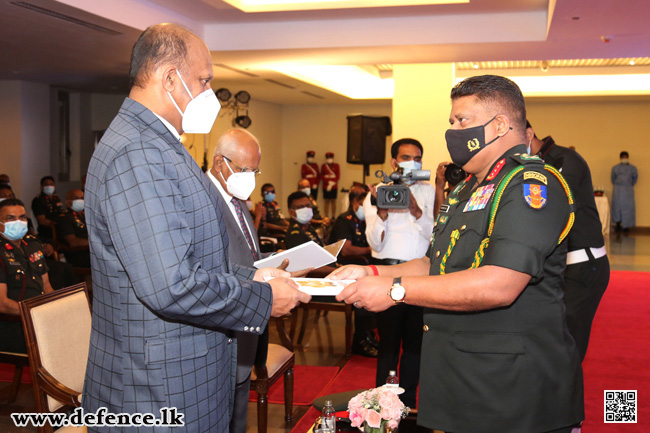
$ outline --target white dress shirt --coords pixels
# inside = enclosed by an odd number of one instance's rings
[[[180,142],[180,135],[174,126],[170,124],[167,120],[155,113],[153,113],[168,129]]]
[[[427,182],[418,181],[409,187],[423,214],[417,220],[408,209],[394,210],[389,210],[386,222],[377,216],[377,207],[370,204],[371,194],[368,194],[363,204],[366,223],[366,234],[367,240],[372,250],[372,256],[378,259],[396,259],[406,261],[423,257],[429,248],[434,222],[434,214],[435,188]],[[381,233],[385,233],[383,240]]]
[[[221,185],[217,179],[213,175],[209,169],[206,173],[209,178],[215,186],[222,196],[224,200],[227,204],[230,211],[241,230],[245,239],[245,236],[242,227],[234,205],[232,201],[233,196],[226,192]],[[246,218],[243,219],[249,232],[252,238],[253,236],[253,232],[250,227]],[[245,203],[241,203],[243,212],[247,212],[248,209]],[[258,254],[260,253],[257,245],[253,245]],[[252,244],[255,244],[254,240]]]

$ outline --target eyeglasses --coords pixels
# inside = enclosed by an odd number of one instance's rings
[[[244,173],[254,173],[255,176],[259,176],[262,172],[258,169],[253,169],[246,167],[243,168],[239,166],[235,163],[229,158],[224,155],[222,155],[225,160],[229,163],[233,165],[239,172]],[[230,166],[229,167],[233,173],[235,173],[234,172]]]

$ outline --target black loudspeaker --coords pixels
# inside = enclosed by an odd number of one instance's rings
[[[348,135],[347,162],[353,164],[383,164],[385,160],[386,138],[393,133],[390,118],[387,116],[347,115],[348,125]]]

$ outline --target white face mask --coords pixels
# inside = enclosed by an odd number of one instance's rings
[[[422,166],[421,162],[416,162],[415,160],[411,160],[409,161],[405,161],[398,164],[403,170],[403,175],[408,175],[411,171],[416,170],[420,170]],[[415,182],[416,181],[411,180],[409,181],[404,181],[405,184],[411,184]]]
[[[359,205],[358,209],[355,212],[356,217],[360,220],[363,221],[365,220],[365,213],[364,209],[362,205]]]
[[[311,195],[311,188],[303,188],[299,191],[305,192],[304,193],[309,196]]]
[[[314,158],[312,157],[307,157],[307,162],[311,164],[312,163],[314,163]]]
[[[332,158],[327,158],[326,161],[327,164],[332,164],[334,161],[334,159]]]
[[[531,153],[532,145],[532,139],[531,139],[528,144],[527,148],[527,152],[530,156]]]
[[[73,200],[72,203],[71,207],[73,211],[80,212],[84,210],[84,200],[82,199],[76,199],[78,200]]]
[[[43,191],[47,196],[51,196],[53,195],[55,191],[55,187],[53,186],[45,186],[44,188],[43,186]]]
[[[303,208],[295,210],[296,214],[296,218],[295,218],[299,223],[304,225],[309,223],[313,217],[313,209],[310,207],[306,207],[308,208]]]
[[[187,105],[184,114],[180,109],[170,92],[167,92],[174,105],[182,117],[182,126],[183,132],[192,133],[206,134],[210,132],[220,109],[220,105],[213,90],[209,88],[194,98],[189,89],[182,78],[180,73],[177,69],[177,73],[185,89],[192,99]]]
[[[226,182],[222,172],[220,173],[222,178],[226,183],[228,193],[241,200],[247,200],[255,189],[255,172],[241,172],[235,173],[225,157],[223,160],[231,171],[231,174]]]
[[[627,158],[621,158],[621,163],[624,164],[629,164],[629,159]]]

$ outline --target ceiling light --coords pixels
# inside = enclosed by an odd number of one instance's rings
[[[223,102],[227,102],[231,97],[232,95],[230,91],[228,89],[224,88],[219,88],[215,93],[219,101]]]
[[[246,91],[239,91],[236,95],[235,93],[235,98],[239,103],[243,104],[247,104],[250,100],[250,94]]]
[[[247,115],[243,115],[235,117],[233,121],[233,126],[237,125],[245,129],[249,127],[252,123],[252,121],[248,115],[246,114]]]
[[[289,76],[308,83],[354,99],[392,99],[394,94],[394,80],[390,78],[383,79],[357,66],[309,65],[275,65],[270,68]]]
[[[245,12],[269,12],[286,11],[309,10],[332,9],[365,8],[374,7],[409,6],[434,5],[467,3],[471,0],[223,0],[227,3]]]
[[[650,74],[618,74],[614,75],[596,75],[520,76],[508,77],[518,84],[525,96],[595,96],[618,95],[650,95]]]

